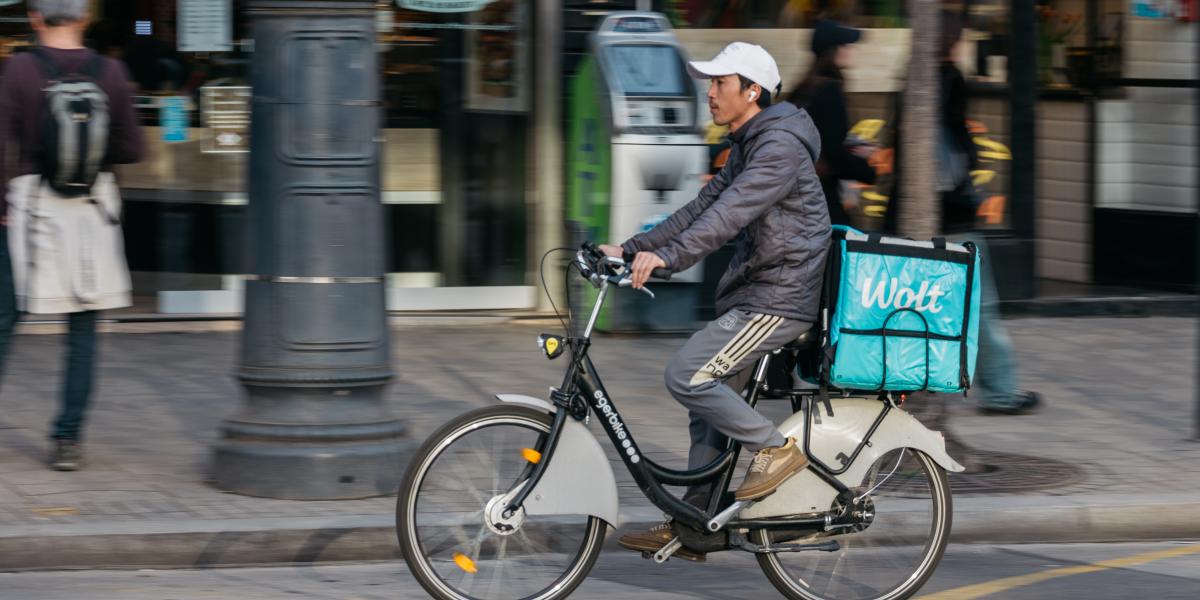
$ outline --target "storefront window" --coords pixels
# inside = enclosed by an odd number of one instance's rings
[[[472,12],[444,13],[380,6],[380,50],[384,58],[387,156],[384,172],[384,196],[392,228],[391,268],[406,286],[427,283],[446,286],[523,285],[525,273],[525,186],[531,86],[529,2],[498,0]]]
[[[1176,213],[1194,213],[1197,209],[1197,162],[1196,131],[1200,125],[1196,118],[1195,63],[1186,57],[1196,57],[1197,40],[1195,23],[1181,22],[1168,12],[1156,12],[1153,3],[1144,3],[1123,22],[1124,46],[1123,75],[1130,84],[1108,90],[1097,104],[1097,161],[1095,168],[1097,187],[1097,206],[1101,208]]]
[[[464,5],[433,0],[380,0],[376,5],[377,43],[384,108],[381,188],[390,242],[387,261],[391,288],[524,286],[526,271],[526,186],[531,94],[530,3],[507,0],[471,2],[470,12],[439,12]],[[235,312],[239,309],[245,225],[253,37],[245,0],[193,0],[162,2],[147,0],[97,0],[87,39],[90,47],[124,62],[137,89],[135,102],[149,150],[145,162],[118,168],[125,204],[126,245],[139,312]],[[24,3],[0,7],[0,60],[32,43]],[[479,307],[486,308],[487,294],[473,293]]]

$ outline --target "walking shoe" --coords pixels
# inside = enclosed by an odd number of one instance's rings
[[[59,439],[55,441],[55,448],[49,462],[49,466],[53,469],[59,471],[75,471],[79,469],[83,461],[83,454],[81,446],[78,440],[63,439]]]
[[[1031,391],[1024,391],[1013,395],[1016,403],[1010,406],[990,405],[981,405],[979,409],[982,414],[997,415],[1020,415],[1029,414],[1035,412],[1040,408],[1041,402],[1039,393]]]
[[[665,546],[676,537],[671,521],[667,521],[644,532],[627,534],[619,538],[618,543],[621,547],[631,550],[649,553],[656,552]],[[707,557],[704,553],[693,551],[685,547],[680,547],[672,556],[695,562],[705,562]]]
[[[737,501],[756,500],[772,493],[791,476],[807,467],[809,462],[803,451],[797,446],[795,438],[789,438],[783,447],[764,448],[755,454],[743,483],[734,494]]]

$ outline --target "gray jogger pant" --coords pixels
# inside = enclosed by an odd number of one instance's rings
[[[675,399],[689,410],[691,447],[689,453],[688,469],[695,469],[707,465],[723,451],[730,437],[751,451],[784,445],[786,441],[773,423],[747,404],[740,392],[749,375],[748,371],[760,357],[782,346],[810,328],[812,323],[734,309],[723,315],[692,336],[669,364],[665,373],[666,387]]]

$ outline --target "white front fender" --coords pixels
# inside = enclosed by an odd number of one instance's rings
[[[869,468],[881,457],[898,448],[912,448],[926,454],[947,471],[960,472],[965,469],[947,454],[943,434],[928,429],[912,416],[901,410],[894,409],[889,412],[846,472],[836,477],[850,489],[860,486]],[[826,414],[823,403],[815,403],[813,409],[820,414],[815,417],[809,448],[811,455],[833,468],[841,468],[843,464],[838,457],[848,458],[866,435],[883,407],[879,400],[859,398],[839,398],[830,400],[833,415]],[[773,494],[742,512],[739,518],[754,518],[829,511],[838,493],[808,469],[790,478]],[[784,436],[793,437],[803,444],[806,415],[802,412],[791,416],[779,427]]]
[[[572,418],[568,418],[546,470],[536,486],[524,503],[525,512],[530,515],[566,515],[585,514],[599,517],[614,527],[619,526],[619,506],[616,482],[609,462],[603,448],[584,424]],[[548,401],[524,395],[503,394],[496,397],[503,402],[521,404],[550,413],[556,412],[554,406]]]

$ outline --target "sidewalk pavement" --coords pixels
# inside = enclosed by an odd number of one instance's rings
[[[233,373],[240,347],[236,324],[124,324],[102,337],[98,390],[87,432],[88,467],[72,474],[45,469],[48,425],[58,405],[62,335],[37,335],[54,326],[27,326],[14,341],[0,400],[0,569],[87,567],[166,567],[336,560],[388,559],[398,556],[393,527],[394,497],[328,502],[302,502],[245,497],[218,491],[207,482],[210,451],[222,419],[233,414],[242,400]],[[1029,318],[1009,320],[1026,386],[1042,393],[1047,408],[1032,417],[980,416],[964,403],[953,408],[952,427],[965,441],[981,449],[1050,458],[1077,466],[1083,474],[1056,488],[987,493],[968,485],[955,495],[954,536],[955,541],[1081,541],[1200,538],[1200,443],[1190,440],[1196,401],[1196,319],[1171,317],[1142,318]],[[521,393],[541,397],[560,380],[564,363],[542,359],[534,340],[537,332],[558,330],[557,321],[508,321],[494,317],[397,321],[392,333],[396,378],[388,393],[389,409],[409,423],[412,439],[419,442],[441,422],[464,411],[491,404],[495,393]],[[591,352],[609,391],[647,455],[662,464],[683,468],[687,442],[685,413],[662,389],[661,368],[684,340],[683,336],[598,336]],[[625,530],[662,519],[615,461]],[[778,421],[787,415],[786,403],[764,403],[763,412]]]

